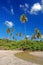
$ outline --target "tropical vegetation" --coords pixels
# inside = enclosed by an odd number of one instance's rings
[[[13,41],[5,39],[0,39],[0,49],[9,50],[24,50],[37,51],[43,51],[43,41],[36,41],[30,40],[26,40],[26,45],[24,40],[16,41],[18,40]],[[7,43],[7,41],[8,41],[8,42]]]

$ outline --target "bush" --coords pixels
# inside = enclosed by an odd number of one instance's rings
[[[9,41],[9,39],[7,44],[6,40],[0,40],[0,49],[13,49],[26,50],[37,51],[41,50],[39,51],[43,51],[43,41],[38,41],[26,40],[26,44],[24,40],[16,41]]]

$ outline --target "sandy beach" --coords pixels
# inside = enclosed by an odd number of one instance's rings
[[[38,65],[40,64],[31,63],[33,62],[28,62],[19,58],[15,57],[15,55],[17,52],[21,52],[23,51],[18,51],[17,49],[17,51],[5,50],[0,50],[0,65]]]

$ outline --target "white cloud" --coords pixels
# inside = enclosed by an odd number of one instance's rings
[[[30,35],[26,35],[27,38],[30,38]]]
[[[20,5],[21,10],[25,11],[23,12],[25,13],[37,15],[39,11],[40,12],[43,13],[43,0],[40,1],[42,2],[38,3],[38,2],[33,4],[33,7],[32,5],[29,11],[29,4],[26,3],[22,5],[21,3]]]
[[[42,12],[43,14],[43,0],[41,0],[41,2]]]
[[[11,10],[11,14],[14,15],[14,11],[12,7]]]
[[[26,3],[25,2],[25,7],[28,8],[29,8],[29,5]]]
[[[9,21],[5,21],[5,24],[9,27],[13,27],[14,26],[13,22]]]
[[[29,8],[29,6],[26,2],[24,5],[20,4],[20,8]]]
[[[9,10],[7,7],[3,6],[2,9],[12,15],[14,15],[14,10],[12,6],[11,6]]]
[[[2,9],[7,12],[10,13],[10,11],[6,8],[8,7],[3,6]]]
[[[43,0],[41,0],[42,5],[43,4]]]
[[[24,8],[24,5],[20,4],[20,8]]]
[[[30,13],[33,14],[38,14],[36,13],[42,10],[41,4],[40,6],[40,3],[35,3],[31,8],[31,9]]]
[[[26,13],[28,13],[29,6],[26,2],[25,4],[22,5],[21,3],[20,6],[21,10],[22,10]]]

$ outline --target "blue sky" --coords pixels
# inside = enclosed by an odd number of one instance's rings
[[[6,33],[6,29],[9,27],[14,27],[15,29],[14,36],[16,37],[14,38],[21,39],[24,37],[24,25],[22,22],[21,24],[20,17],[22,14],[26,14],[26,15],[28,19],[28,21],[26,23],[26,34],[27,36],[31,36],[34,32],[34,29],[37,28],[41,31],[41,32],[43,36],[43,0],[22,0],[24,1],[20,0],[0,0],[0,38],[4,38],[8,36],[9,36],[10,39],[13,39]],[[20,33],[21,31],[22,33],[23,34],[21,38],[16,36],[16,33]]]

